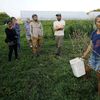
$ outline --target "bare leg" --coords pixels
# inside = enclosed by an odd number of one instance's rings
[[[98,94],[100,97],[100,71],[97,72],[98,86]]]
[[[85,68],[86,73],[85,78],[88,79],[91,77],[91,68],[87,65]]]

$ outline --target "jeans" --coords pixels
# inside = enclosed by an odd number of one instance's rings
[[[100,56],[94,55],[96,54],[91,54],[89,61],[89,63],[90,67],[96,71],[100,70]]]

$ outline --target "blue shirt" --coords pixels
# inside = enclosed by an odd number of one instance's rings
[[[16,23],[13,27],[16,31],[17,34],[20,35],[20,27],[18,23]]]
[[[29,36],[30,36],[30,24],[26,22],[25,23],[26,35]]]
[[[91,38],[93,46],[93,54],[97,55],[98,57],[100,54],[100,34],[97,34],[97,30],[93,32],[92,31]]]

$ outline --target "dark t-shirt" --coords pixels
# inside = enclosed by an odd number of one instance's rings
[[[93,46],[93,53],[98,56],[100,55],[100,34],[97,34],[97,31],[94,31],[93,33],[92,31],[91,38]]]
[[[5,29],[6,37],[7,42],[13,42],[11,41],[15,42],[17,39],[17,35],[15,29],[11,29],[7,28]]]

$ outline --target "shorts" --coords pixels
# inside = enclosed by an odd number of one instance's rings
[[[100,69],[100,56],[98,56],[92,53],[89,59],[89,66],[96,71],[99,71]]]

